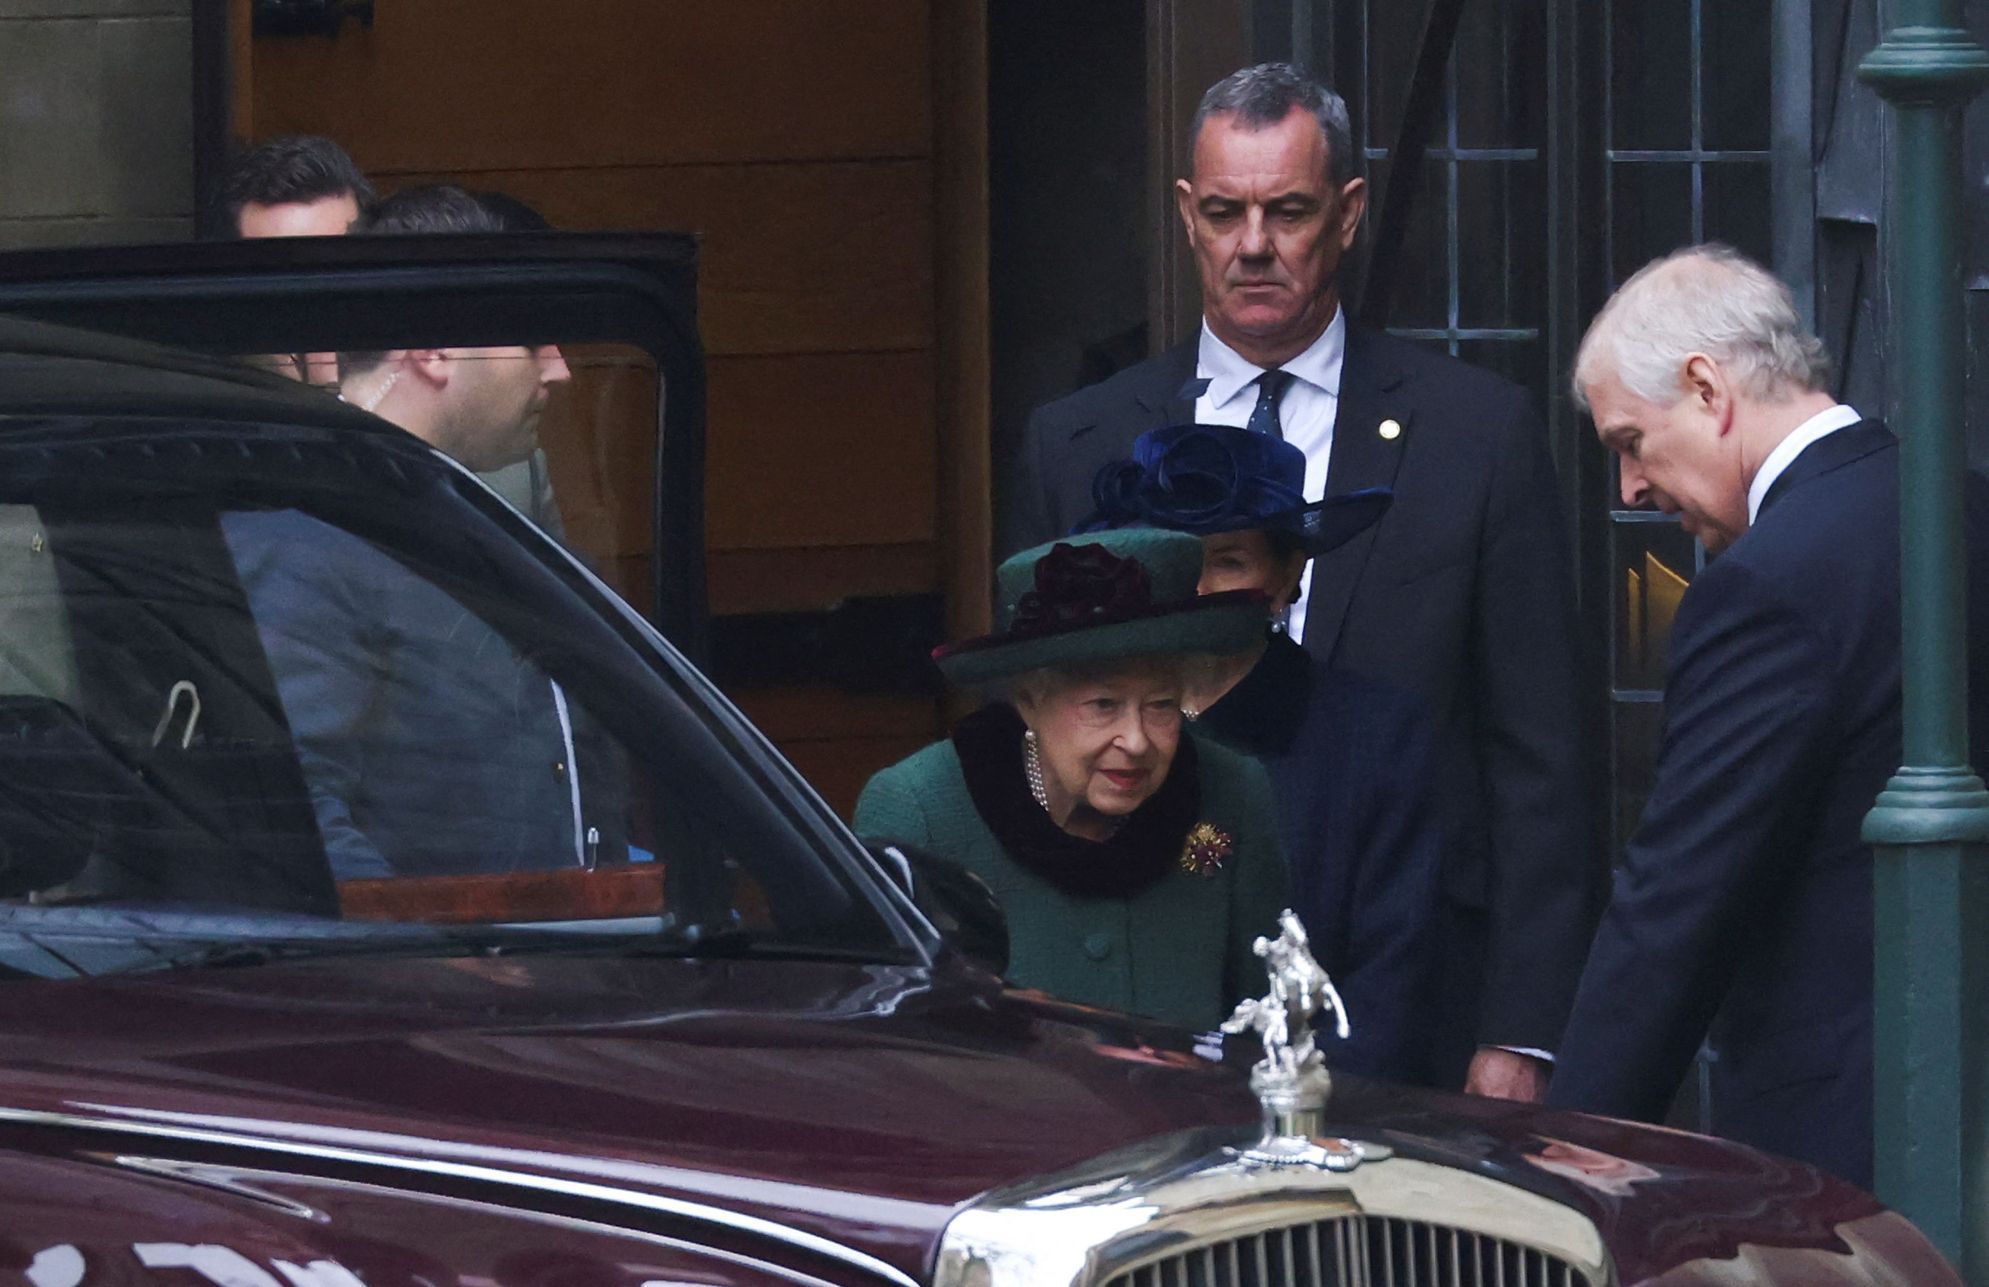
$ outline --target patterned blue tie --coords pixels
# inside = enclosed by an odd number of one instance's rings
[[[1257,379],[1259,395],[1250,415],[1246,427],[1249,431],[1263,433],[1282,442],[1283,435],[1279,409],[1279,404],[1284,392],[1294,378],[1293,373],[1280,369],[1265,372]]]

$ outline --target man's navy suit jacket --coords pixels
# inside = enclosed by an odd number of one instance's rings
[[[230,514],[225,528],[300,756],[334,879],[480,874],[573,866],[578,863],[569,775],[583,769],[571,764],[554,691],[544,672],[462,605],[357,537],[293,510]],[[604,775],[587,775],[588,817],[605,825],[612,792],[594,792]]]
[[[1477,1042],[1554,1050],[1573,996],[1603,877],[1589,825],[1577,703],[1571,560],[1543,428],[1524,391],[1507,380],[1399,339],[1350,326],[1329,468],[1328,493],[1391,486],[1395,501],[1381,522],[1315,563],[1303,642],[1327,664],[1407,690],[1423,699],[1435,725],[1439,808],[1445,825],[1444,884],[1452,902],[1488,919],[1489,952],[1452,972],[1483,996],[1455,1020],[1464,1051]],[[1091,483],[1102,463],[1129,456],[1134,439],[1147,429],[1192,420],[1196,343],[1192,342],[1037,410],[1030,421],[1004,502],[1004,554],[1064,535],[1091,512]],[[1401,427],[1392,439],[1378,432],[1387,419]]]
[[[1313,952],[1333,979],[1348,1008],[1351,1033],[1345,1041],[1320,1035],[1333,1068],[1400,1082],[1425,1082],[1433,1078],[1421,1029],[1430,1016],[1441,844],[1440,825],[1433,811],[1432,738],[1422,703],[1411,694],[1350,674],[1332,671],[1280,634],[1251,673],[1202,716],[1197,731],[1259,758],[1270,773],[1279,803],[1279,834],[1293,878],[1292,903],[1307,928]]]
[[[1655,785],[1598,931],[1550,1091],[1549,1102],[1624,1117],[1661,1120],[1703,1039],[1710,1037],[1713,1128],[1717,1133],[1815,1164],[1864,1186],[1872,1182],[1872,851],[1859,839],[1862,820],[1901,761],[1898,449],[1881,423],[1866,421],[1815,441],[1771,486],[1753,526],[1700,573],[1683,597],[1671,633],[1665,695],[1665,728]],[[1983,599],[1980,558],[1972,557],[1975,599]],[[1977,658],[1971,687],[1979,698],[1987,680]],[[1980,515],[1980,478],[1970,505]]]

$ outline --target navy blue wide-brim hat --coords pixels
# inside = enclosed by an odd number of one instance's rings
[[[932,654],[946,678],[957,685],[978,685],[1042,669],[1106,663],[1159,655],[1238,652],[1262,638],[1268,622],[1268,599],[1255,589],[1198,595],[1203,553],[1201,541],[1187,534],[1156,528],[1130,528],[1048,542],[1007,559],[997,569],[997,631],[940,648]]]
[[[1132,459],[1107,462],[1093,478],[1094,512],[1076,529],[1079,533],[1147,526],[1201,535],[1260,528],[1292,533],[1309,556],[1325,555],[1379,520],[1393,501],[1389,488],[1370,488],[1307,503],[1303,494],[1306,459],[1301,449],[1268,435],[1233,426],[1186,424],[1147,431],[1134,442]]]

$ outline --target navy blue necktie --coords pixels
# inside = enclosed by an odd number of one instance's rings
[[[1279,411],[1281,397],[1295,376],[1290,372],[1280,369],[1265,372],[1257,379],[1259,395],[1250,415],[1246,427],[1249,431],[1263,433],[1281,442],[1284,436]]]

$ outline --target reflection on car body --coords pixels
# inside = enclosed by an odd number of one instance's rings
[[[1805,1167],[1697,1136],[1341,1079],[1323,1111],[1329,1133],[1367,1146],[1353,1169],[1263,1162],[1243,1043],[1212,1051],[1186,1031],[1009,989],[939,936],[871,858],[763,740],[653,628],[453,461],[351,407],[217,363],[0,320],[0,1041],[0,1222],[48,1282],[114,1281],[168,1268],[251,1283],[947,1283],[1218,1284],[1691,1282],[1749,1265],[1756,1282],[1816,1281],[1822,1272],[1951,1282],[1928,1244],[1868,1196]],[[508,804],[557,816],[545,863],[487,861],[508,839],[415,782],[376,803],[443,857],[422,875],[342,872],[312,788],[303,723],[229,527],[291,514],[325,539],[271,543],[297,578],[322,573],[327,544],[353,542],[381,566],[372,588],[445,606],[512,667],[553,684],[611,741],[626,772],[616,812],[628,845],[576,862],[568,801]],[[113,368],[126,388],[157,378],[201,390],[212,411],[153,416],[91,406],[90,385]],[[410,777],[476,750],[415,720],[391,725],[393,773]],[[10,407],[5,376],[55,348],[75,370],[68,399]]]

